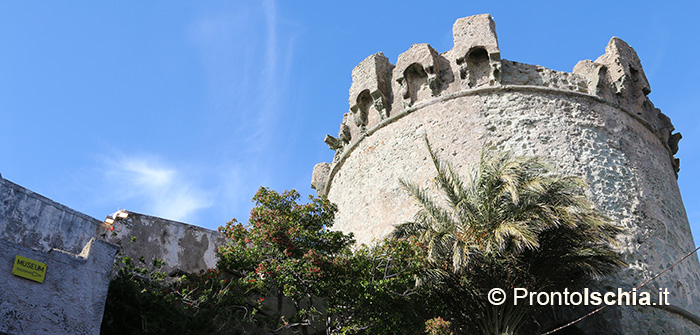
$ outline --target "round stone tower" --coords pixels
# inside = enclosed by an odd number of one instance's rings
[[[650,88],[636,52],[622,40],[612,37],[603,54],[595,61],[579,61],[571,74],[501,59],[493,19],[487,14],[458,19],[453,28],[454,48],[441,54],[427,44],[416,44],[400,55],[394,66],[381,52],[368,57],[353,69],[349,112],[344,115],[337,137],[326,136],[325,142],[336,152],[332,163],[320,163],[314,167],[312,187],[338,205],[335,228],[354,233],[359,243],[368,243],[387,235],[395,225],[410,219],[420,208],[399,183],[400,178],[428,186],[436,174],[423,139],[427,137],[439,155],[461,169],[477,161],[483,147],[488,145],[522,154],[544,156],[564,173],[585,177],[591,186],[592,198],[599,208],[626,231],[620,236],[621,250],[629,266],[599,285],[600,290],[630,289],[666,268],[695,248],[676,180],[680,162],[675,157],[680,134],[673,134],[672,122],[648,100]],[[591,334],[700,334],[700,264],[695,254],[640,290],[650,292],[655,298],[659,289],[668,289],[670,306],[612,306],[577,326]]]

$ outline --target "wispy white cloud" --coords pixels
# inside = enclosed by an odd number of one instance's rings
[[[279,93],[279,86],[284,85],[284,81],[278,82],[276,78],[283,78],[277,75],[278,71],[278,57],[285,56],[278,54],[277,27],[277,18],[276,5],[273,0],[263,1],[263,11],[265,23],[265,61],[263,69],[263,81],[261,82],[262,94],[268,99],[261,99],[262,107],[257,119],[258,131],[250,136],[258,139],[264,126],[270,124],[270,121],[279,110],[277,106],[280,98]]]
[[[203,13],[192,25],[190,34],[193,41],[200,51],[206,73],[208,85],[207,92],[212,119],[214,128],[226,123],[229,133],[236,133],[235,137],[228,140],[236,142],[238,148],[247,152],[247,159],[253,159],[266,152],[274,143],[276,131],[284,126],[280,121],[280,116],[285,110],[283,102],[288,98],[290,81],[289,72],[292,57],[294,39],[291,31],[281,30],[276,1],[272,0],[265,0],[256,5],[238,4],[231,8]]]
[[[139,211],[143,211],[149,214],[175,220],[184,221],[192,219],[199,210],[209,207],[213,204],[213,193],[203,189],[186,176],[184,172],[163,163],[152,157],[135,157],[125,156],[118,158],[113,158],[106,162],[108,166],[105,172],[109,193],[117,196],[120,200],[136,205]]]
[[[268,71],[268,81],[272,80],[277,67],[277,56],[278,58],[277,49],[277,18],[276,3],[272,0],[263,1],[264,14],[266,26],[266,68]]]
[[[247,221],[250,199],[260,185],[269,185],[277,174],[275,160],[280,157],[268,154],[280,144],[279,139],[289,125],[285,120],[287,109],[294,44],[293,31],[283,28],[275,0],[264,0],[256,4],[237,3],[223,8],[211,8],[207,11],[200,12],[189,28],[189,37],[199,53],[206,87],[205,102],[197,112],[197,116],[206,129],[195,129],[199,140],[213,145],[201,149],[214,154],[205,161],[184,165],[172,163],[181,161],[171,152],[161,151],[156,155],[116,155],[104,161],[102,173],[110,204],[119,199],[118,205],[127,209],[213,228],[234,217],[243,222]]]

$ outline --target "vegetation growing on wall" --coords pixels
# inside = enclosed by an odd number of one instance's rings
[[[330,231],[336,207],[323,198],[312,198],[308,204],[298,204],[299,194],[293,190],[280,193],[261,187],[253,199],[256,203],[246,227],[234,220],[219,229],[228,242],[218,251],[219,261],[217,269],[177,278],[168,278],[156,271],[150,271],[123,257],[117,277],[111,283],[102,330],[103,334],[257,334],[284,333],[319,334],[393,333],[400,329],[412,334],[422,332],[424,320],[430,315],[431,304],[423,303],[428,297],[415,287],[415,276],[425,266],[421,246],[416,239],[389,239],[373,247],[362,246],[353,251],[353,235]]]
[[[535,317],[540,310],[535,306],[491,305],[486,302],[488,289],[521,287],[536,290],[578,289],[582,283],[613,270],[622,262],[609,246],[618,230],[593,209],[584,194],[581,179],[554,174],[539,159],[499,154],[484,154],[481,162],[464,181],[449,164],[443,162],[430,150],[438,174],[436,180],[444,198],[436,201],[426,190],[404,181],[404,185],[423,207],[414,221],[399,225],[393,235],[374,246],[353,246],[353,235],[331,230],[336,207],[323,197],[301,204],[296,191],[276,192],[262,187],[253,198],[255,204],[246,227],[234,219],[219,229],[226,242],[218,251],[219,261],[216,269],[175,278],[145,269],[145,261],[122,258],[118,274],[111,284],[102,329],[102,334],[381,334],[526,333],[533,330]]]

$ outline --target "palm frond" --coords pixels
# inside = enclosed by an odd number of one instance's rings
[[[425,143],[437,174],[435,182],[442,198],[433,198],[429,190],[401,178],[401,183],[421,207],[411,221],[397,225],[392,235],[398,237],[415,236],[426,245],[428,266],[415,282],[420,285],[445,285],[457,290],[455,299],[466,300],[457,304],[471,309],[460,313],[476,324],[487,319],[498,323],[497,331],[518,329],[532,311],[504,309],[494,314],[490,309],[479,308],[486,291],[492,287],[528,287],[536,289],[562,289],[610,274],[624,264],[619,253],[614,250],[617,235],[623,231],[598,211],[586,194],[588,187],[583,178],[556,173],[549,164],[539,157],[516,156],[509,152],[501,152],[489,148],[482,150],[479,162],[462,174],[448,162],[442,160],[431,146],[426,135]],[[481,329],[488,324],[483,324],[475,329]]]

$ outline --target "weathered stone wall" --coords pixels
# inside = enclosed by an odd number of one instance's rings
[[[585,77],[577,74],[551,70],[541,66],[526,64],[506,60],[502,60],[502,76],[501,85],[508,85],[531,86],[541,86],[573,91],[578,92],[588,93],[588,83]]]
[[[99,334],[114,256],[117,249],[115,245],[96,239],[91,239],[79,254],[75,254],[56,249],[52,249],[47,252],[35,250],[0,238],[0,333],[14,334]],[[43,284],[15,276],[11,273],[16,254],[46,264],[46,273]]]
[[[214,268],[217,262],[216,253],[217,248],[223,244],[223,239],[218,232],[184,223],[138,213],[130,212],[126,219],[117,220],[114,225],[114,230],[105,235],[107,240],[120,246],[121,253],[135,260],[144,257],[148,266],[152,263],[153,259],[159,259],[165,261],[165,265],[161,270],[168,274],[195,273],[205,269]]]
[[[676,181],[678,162],[673,156],[677,150],[678,135],[671,135],[673,128],[669,120],[646,98],[650,90],[637,55],[626,43],[616,38],[611,39],[605,54],[595,61],[581,61],[571,73],[553,71],[542,67],[501,60],[493,22],[487,14],[458,20],[455,24],[455,48],[440,55],[426,44],[415,45],[399,57],[390,79],[386,71],[354,79],[351,95],[381,76],[392,83],[391,92],[383,92],[384,97],[393,97],[393,101],[383,101],[382,106],[391,105],[391,113],[373,119],[356,113],[352,108],[344,117],[339,138],[327,137],[337,152],[332,163],[321,163],[314,168],[313,187],[339,206],[336,229],[354,232],[359,242],[367,243],[387,235],[395,224],[411,219],[419,208],[400,185],[399,177],[428,186],[436,175],[423,140],[426,135],[440,156],[452,162],[462,171],[477,160],[483,147],[488,145],[522,154],[545,156],[563,172],[585,177],[591,185],[591,194],[597,206],[626,230],[620,239],[624,256],[630,266],[601,284],[603,288],[631,288],[671,265],[695,247]],[[695,332],[700,328],[688,328],[688,324],[668,322],[676,317],[657,308],[606,308],[605,315],[587,327],[589,333],[612,333],[631,334],[656,330],[677,333]],[[654,293],[657,288],[669,288],[672,304],[699,315],[700,309],[700,264],[695,255],[647,286]],[[383,55],[374,55],[357,65],[364,68],[366,62],[384,62],[383,69],[392,67]],[[368,113],[380,113],[375,104],[367,108]],[[366,122],[352,123],[357,117]]]
[[[216,266],[216,248],[224,242],[218,232],[174,221],[136,213],[129,213],[127,218],[119,219],[111,226],[101,221],[57,203],[0,177],[0,275],[0,333],[15,334],[98,334],[101,322],[116,251],[137,260],[143,257],[150,265],[155,258],[163,260],[167,263],[161,270],[174,275],[193,273]],[[16,254],[47,264],[47,273],[44,283],[36,283],[10,274]]]
[[[95,238],[105,229],[102,222],[62,205],[0,177],[0,265],[0,332],[11,334],[98,334],[117,246]],[[13,263],[17,254],[47,264],[46,278],[42,284],[12,275]]]
[[[149,260],[156,258],[166,261],[166,266],[162,269],[167,272],[196,272],[216,266],[216,250],[223,242],[218,232],[184,223],[137,213],[129,213],[129,217],[116,223],[112,232],[108,230],[108,225],[101,221],[67,207],[0,177],[0,238],[27,247],[46,252],[52,249],[58,249],[78,254],[89,240],[97,237],[120,246],[121,253],[138,260],[142,256]]]
[[[38,250],[47,251],[53,248],[64,250],[71,253],[79,253],[88,241],[103,231],[103,226],[101,221],[69,208],[0,177],[0,238],[12,242]]]

